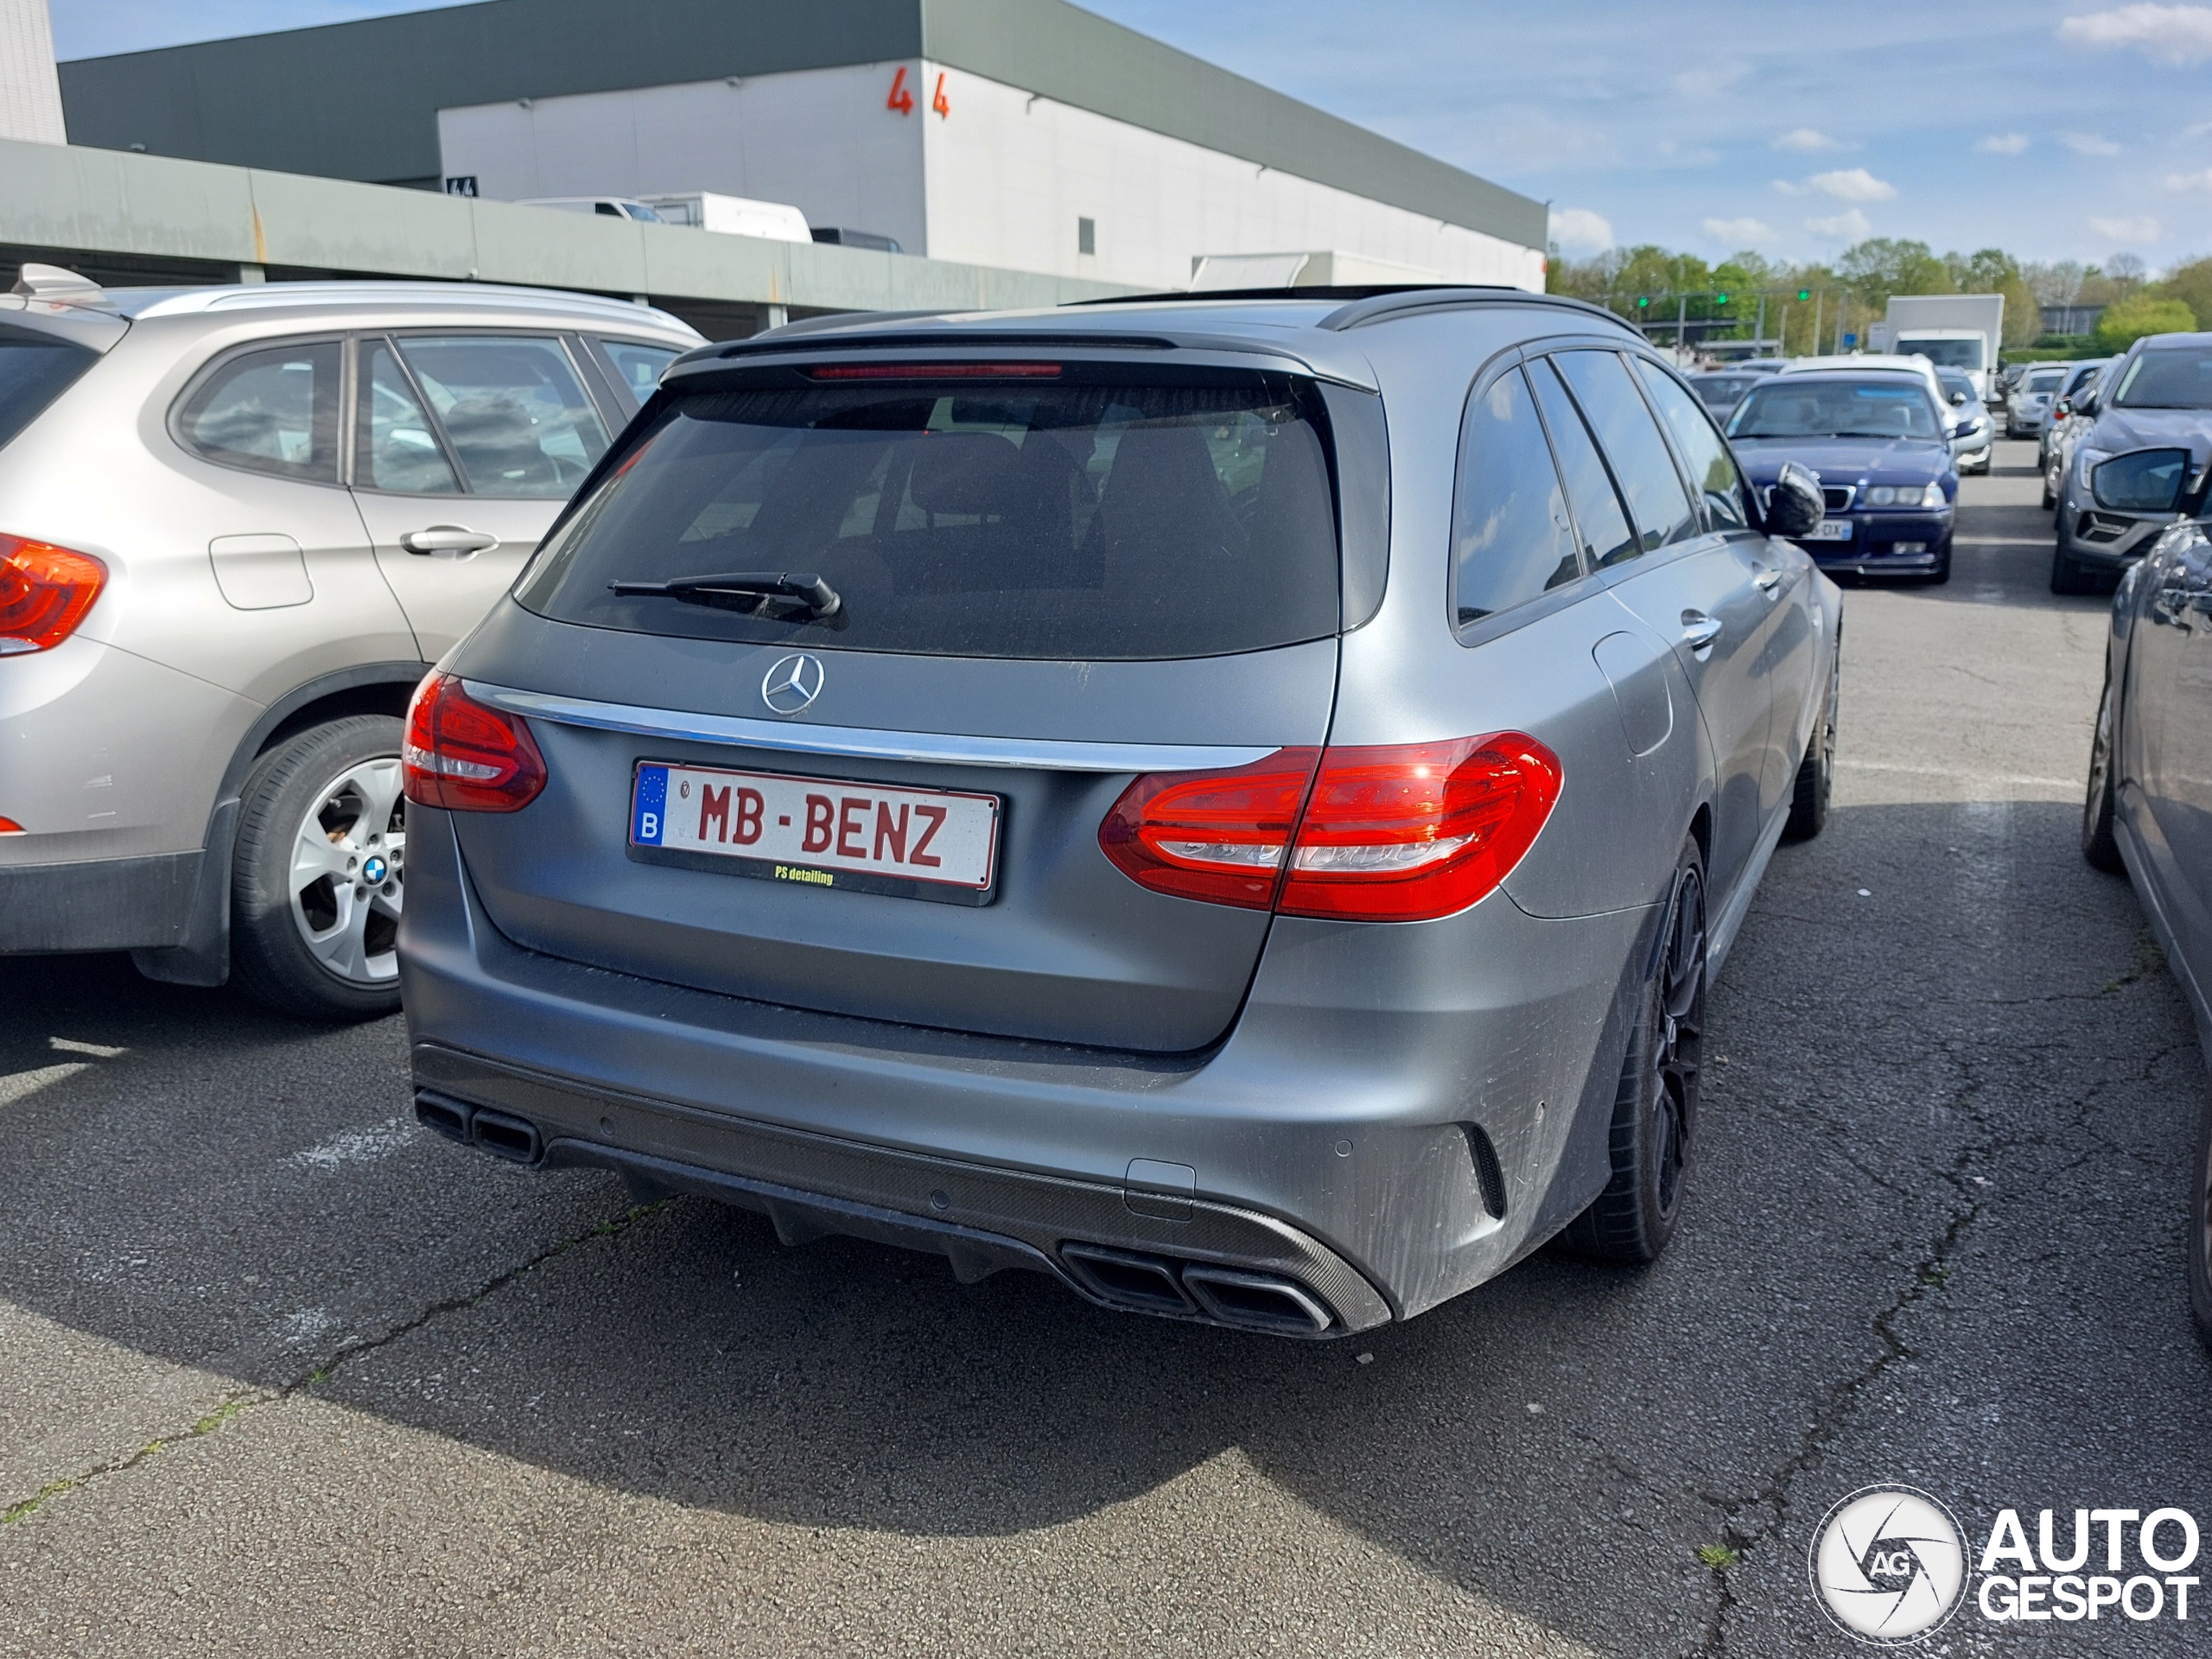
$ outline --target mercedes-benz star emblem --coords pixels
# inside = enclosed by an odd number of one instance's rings
[[[803,652],[785,656],[772,665],[762,681],[761,694],[765,703],[772,712],[788,715],[802,711],[816,699],[823,686],[824,667],[817,657]]]

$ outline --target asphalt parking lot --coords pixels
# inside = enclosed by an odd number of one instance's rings
[[[2207,1079],[2187,1014],[2125,881],[2084,865],[2075,842],[2106,626],[2102,600],[2053,599],[2031,447],[2005,444],[1994,478],[1967,480],[1952,584],[1848,594],[1838,806],[1822,838],[1780,851],[1711,1009],[1715,1048],[1688,1215],[1669,1256],[1641,1274],[1546,1255],[1408,1326],[1309,1345],[1108,1314],[1019,1274],[962,1287],[939,1261],[834,1239],[787,1251],[763,1220],[685,1199],[639,1210],[609,1177],[533,1176],[447,1145],[411,1123],[400,1020],[334,1032],[263,1015],[232,995],[143,982],[118,957],[0,963],[0,1647],[35,1654],[922,1653],[1737,1654],[1847,1652],[1806,1590],[1806,1541],[1832,1502],[1872,1480],[1926,1486],[1963,1516],[2107,1505],[2212,1513],[2212,1368],[2190,1328],[2182,1278],[2185,1169]],[[1951,1625],[1947,1651],[2181,1653],[2190,1624]]]

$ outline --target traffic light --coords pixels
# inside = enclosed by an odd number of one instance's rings
[[[1649,306],[1650,301],[1649,296],[1639,296],[1635,303],[1639,309],[1646,308]]]
[[[1715,295],[1716,303],[1725,305],[1730,302],[1730,296],[1724,292]]]
[[[1802,289],[1797,291],[1796,298],[1801,302],[1810,301],[1812,296],[1810,289]]]

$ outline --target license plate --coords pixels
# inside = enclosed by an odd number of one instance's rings
[[[994,890],[1001,803],[996,796],[912,789],[820,778],[706,768],[644,761],[635,770],[629,823],[628,855],[640,861],[670,863],[812,887],[852,890],[966,905],[988,904]]]
[[[1853,536],[1852,524],[1847,520],[1825,519],[1801,540],[1820,542],[1840,542],[1851,540]]]

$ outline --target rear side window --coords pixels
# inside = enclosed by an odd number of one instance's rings
[[[1674,435],[1676,448],[1701,490],[1709,519],[1716,530],[1743,529],[1749,522],[1748,504],[1741,476],[1721,436],[1703,408],[1675,379],[1647,359],[1639,359],[1637,365],[1653,400]]]
[[[570,494],[608,446],[607,433],[563,344],[556,339],[499,336],[402,337],[397,346],[445,434],[470,493],[490,496],[560,499]]]
[[[0,447],[10,442],[97,360],[99,354],[90,348],[48,334],[0,324]]]
[[[360,408],[356,422],[356,484],[375,490],[406,493],[458,493],[460,486],[437,433],[390,343],[384,340],[364,341],[359,373]]]
[[[1645,552],[1700,533],[1699,521],[1661,435],[1618,354],[1599,351],[1570,351],[1559,353],[1555,360],[1586,413],[1625,496]]]
[[[632,341],[602,339],[594,342],[606,362],[639,406],[649,399],[658,386],[661,374],[679,353],[674,348]]]
[[[337,483],[340,344],[331,340],[248,351],[222,361],[187,398],[176,415],[175,434],[188,449],[215,463],[304,481]]]
[[[1530,378],[1551,436],[1586,559],[1592,569],[1609,566],[1636,556],[1639,550],[1621,502],[1594,442],[1549,361],[1540,360],[1529,365]]]
[[[522,603],[558,620],[685,637],[934,654],[1077,660],[1185,658],[1263,648],[1331,635],[1338,625],[1340,575],[1323,408],[1318,395],[1283,377],[1253,375],[1224,384],[810,387],[692,394],[672,404],[562,530],[518,593]],[[611,594],[607,585],[723,573],[804,573],[825,579],[842,601],[832,617],[779,616],[771,606]]]
[[[1526,384],[1518,370],[1510,370],[1470,404],[1463,431],[1452,531],[1452,602],[1457,623],[1463,626],[1514,607],[1578,579],[1583,574],[1561,486]]]

